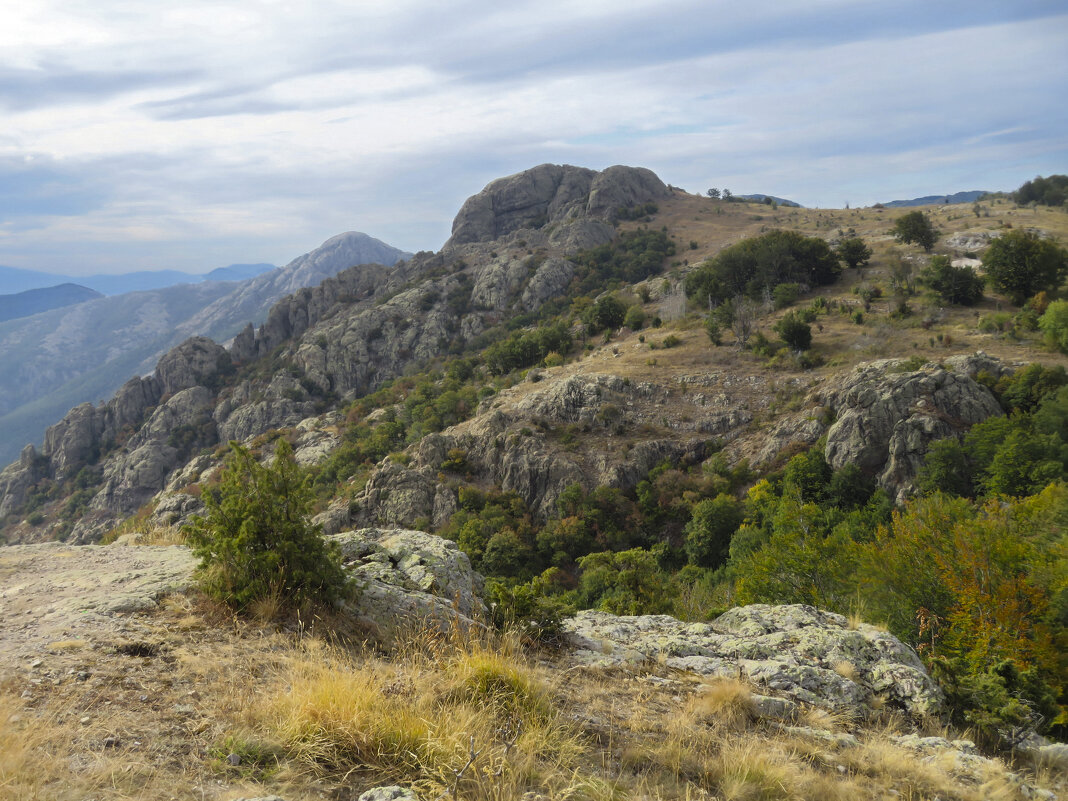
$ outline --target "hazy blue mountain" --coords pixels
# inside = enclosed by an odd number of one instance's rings
[[[255,277],[278,268],[274,265],[265,263],[256,264],[234,264],[212,270],[204,275],[203,279],[209,281],[226,281],[243,280]]]
[[[0,322],[25,317],[53,309],[64,307],[103,296],[100,292],[71,282],[52,287],[28,290],[12,294],[0,295]]]
[[[897,200],[881,204],[886,207],[920,206],[929,205],[944,205],[972,203],[989,192],[982,190],[972,190],[959,192],[947,195],[932,195],[906,200]]]
[[[198,283],[204,281],[233,281],[249,279],[275,269],[273,264],[236,264],[214,269],[204,275],[175,270],[137,271],[121,274],[100,274],[88,276],[73,276],[0,266],[0,295],[56,286],[65,283],[74,283],[91,289],[104,295],[115,295],[130,292],[149,291],[182,284]]]
[[[0,324],[0,465],[14,460],[25,443],[41,444],[45,428],[59,420],[75,405],[107,399],[131,376],[152,372],[160,355],[186,338],[199,334],[225,340],[250,322],[261,323],[271,305],[284,296],[306,286],[312,286],[352,265],[374,262],[390,265],[410,255],[362,233],[347,233],[335,237],[284,267],[238,282],[200,281],[151,290],[107,296]],[[238,269],[258,268],[265,265],[236,265]]]
[[[30,290],[50,287],[69,282],[76,282],[75,278],[55,274],[0,265],[0,296]]]
[[[765,198],[769,198],[781,206],[802,208],[801,204],[794,201],[774,196],[758,193],[753,194],[737,195],[735,197],[750,201],[763,202]]]

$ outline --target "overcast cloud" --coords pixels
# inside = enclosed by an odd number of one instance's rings
[[[440,248],[461,202],[492,179],[547,161],[601,168],[618,163],[650,167],[666,181],[697,193],[711,186],[786,196],[806,205],[837,206],[972,189],[1012,189],[1033,175],[1068,172],[1068,18],[1063,2],[864,2],[840,0],[758,2],[550,0],[502,3],[393,0],[354,2],[159,2],[36,0],[20,10],[6,8],[0,43],[0,264],[72,274],[170,268],[202,272],[231,262],[286,262],[338,232],[358,229],[410,251]]]

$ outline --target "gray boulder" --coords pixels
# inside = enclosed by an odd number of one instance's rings
[[[473,625],[487,613],[481,598],[483,578],[471,568],[469,559],[454,542],[422,532],[403,529],[371,529],[341,533],[330,538],[339,545],[346,568],[358,582],[358,597],[347,610],[360,621],[373,628],[381,639],[388,641],[416,627],[429,626],[446,632],[453,624]]]
[[[376,788],[366,791],[359,796],[358,801],[419,801],[418,797],[411,789],[399,787],[394,785]]]
[[[206,337],[192,337],[166,353],[159,361],[156,368],[156,374],[163,394],[171,394],[196,385],[206,385],[218,374],[228,369],[230,365],[230,354],[226,349]]]
[[[564,622],[575,663],[606,666],[662,661],[667,666],[704,675],[742,677],[785,698],[862,718],[869,715],[876,696],[916,717],[935,716],[942,710],[942,695],[914,651],[891,635],[863,623],[852,629],[845,617],[802,605],[771,606],[754,605],[730,610],[710,624],[684,623],[665,615],[618,617],[604,612],[585,611]]]
[[[933,441],[959,435],[971,426],[1003,412],[992,393],[968,374],[976,366],[974,361],[961,360],[959,373],[933,364],[914,371],[894,372],[903,363],[899,360],[884,360],[858,366],[824,401],[836,411],[836,420],[827,431],[826,459],[834,470],[851,463],[877,478],[878,483],[900,499],[908,495],[928,448]]]
[[[24,505],[29,492],[36,483],[48,475],[48,461],[39,455],[33,445],[27,445],[22,450],[18,461],[0,471],[0,519]]]

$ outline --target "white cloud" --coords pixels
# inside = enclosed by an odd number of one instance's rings
[[[962,2],[885,7],[834,0],[751,5],[689,1],[610,3],[605,0],[544,0],[540,3],[316,2],[296,6],[279,2],[61,3],[41,0],[12,15],[0,33],[0,103],[7,106],[0,158],[50,164],[49,193],[67,186],[82,201],[42,211],[52,194],[41,191],[31,213],[0,222],[0,261],[47,269],[63,248],[93,242],[91,259],[117,260],[105,252],[108,242],[125,258],[190,268],[233,247],[225,261],[285,261],[339,231],[356,227],[410,249],[439,247],[460,201],[494,177],[545,161],[570,161],[598,167],[618,162],[650,166],[666,180],[697,190],[713,185],[778,194],[825,206],[971,188],[1007,188],[1039,172],[1064,171],[1068,114],[1056,100],[1065,95],[1067,16],[1049,16],[1047,4],[1026,2],[1002,9]]]

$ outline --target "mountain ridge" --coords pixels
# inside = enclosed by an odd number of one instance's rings
[[[931,195],[905,200],[896,200],[880,204],[887,208],[936,205],[951,205],[975,202],[985,195],[989,194],[989,190],[967,190],[945,195]]]
[[[65,307],[103,296],[99,291],[74,283],[65,283],[50,287],[26,290],[18,293],[0,295],[0,322],[29,316],[56,308]]]
[[[97,274],[86,276],[72,276],[5,266],[0,266],[0,297],[10,293],[51,287],[63,283],[71,283],[87,287],[104,295],[113,295],[139,291],[151,291],[175,285],[208,281],[230,281],[251,278],[277,268],[273,265],[264,263],[247,263],[219,267],[205,273],[195,273],[173,270],[145,270],[116,274]]]
[[[261,321],[272,301],[306,282],[317,283],[332,272],[348,266],[353,260],[398,259],[406,254],[364,234],[352,234],[340,248],[338,236],[327,241],[333,244],[316,259],[319,248],[292,261],[289,265],[242,282],[204,282],[178,285],[158,290],[103,297],[85,303],[0,324],[0,455],[13,459],[26,442],[39,442],[43,426],[57,421],[72,406],[110,396],[133,372],[139,375],[151,372],[160,354],[184,338],[206,332],[226,339],[250,321]]]

